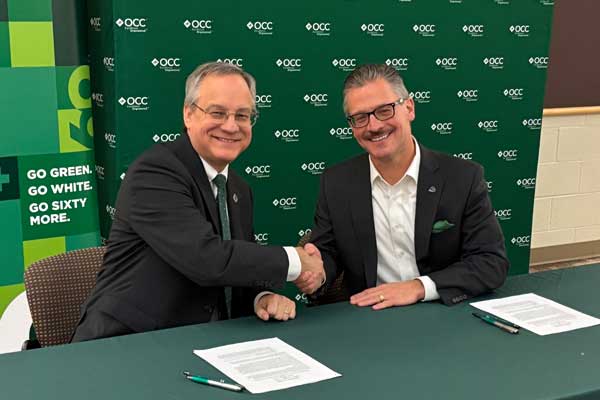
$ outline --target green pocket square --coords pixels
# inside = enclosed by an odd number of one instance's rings
[[[432,232],[435,233],[439,233],[454,227],[454,224],[453,224],[446,220],[439,220],[434,223],[432,228]]]

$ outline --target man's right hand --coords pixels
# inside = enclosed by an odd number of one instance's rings
[[[325,273],[321,255],[317,248],[312,244],[307,244],[304,248],[300,247],[296,247],[296,250],[300,258],[302,271],[299,277],[294,282],[299,289],[301,291],[306,294],[311,294],[321,287],[325,279]]]

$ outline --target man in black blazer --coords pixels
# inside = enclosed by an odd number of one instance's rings
[[[261,291],[267,288],[282,287],[286,281],[296,280],[301,273],[304,289],[311,293],[321,284],[324,274],[320,257],[308,255],[302,248],[263,246],[253,243],[253,206],[251,189],[228,165],[250,145],[253,124],[256,118],[254,78],[234,65],[221,63],[208,63],[197,68],[187,79],[183,115],[186,131],[174,143],[157,145],[145,152],[129,167],[118,196],[115,215],[102,270],[98,274],[96,287],[84,306],[73,342],[206,322],[255,313],[263,320],[273,319],[284,320],[295,317],[295,303],[280,295]]]
[[[393,68],[385,65],[364,65],[353,71],[344,83],[344,110],[358,143],[368,152],[330,168],[322,175],[320,192],[311,239],[318,248],[311,248],[309,252],[322,255],[329,284],[343,271],[352,304],[378,309],[440,299],[445,305],[452,305],[498,287],[504,282],[509,266],[505,252],[504,239],[489,198],[482,167],[478,164],[435,152],[417,143],[411,132],[411,123],[415,117],[415,105],[399,76]]]

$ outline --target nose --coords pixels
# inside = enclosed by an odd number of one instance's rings
[[[234,133],[238,131],[239,127],[235,120],[235,115],[233,114],[229,114],[225,120],[221,125],[221,130],[226,131],[224,132]]]
[[[369,118],[369,121],[367,125],[367,129],[370,131],[376,131],[384,125],[384,123],[376,118],[374,114],[370,114],[368,118]]]

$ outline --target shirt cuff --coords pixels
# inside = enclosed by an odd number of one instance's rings
[[[420,280],[424,287],[425,293],[425,297],[421,300],[424,302],[428,301],[437,300],[441,297],[438,294],[436,285],[430,277],[426,276],[421,276],[416,278],[416,279]]]
[[[255,298],[254,301],[254,307],[253,307],[256,314],[256,307],[259,300],[264,296],[269,294],[273,294],[273,292],[269,291],[263,291],[259,293],[258,293]]]
[[[301,263],[300,258],[295,248],[291,246],[285,246],[282,248],[286,251],[288,258],[288,262],[289,264],[287,276],[287,281],[293,281],[297,279],[300,275],[301,271]]]

